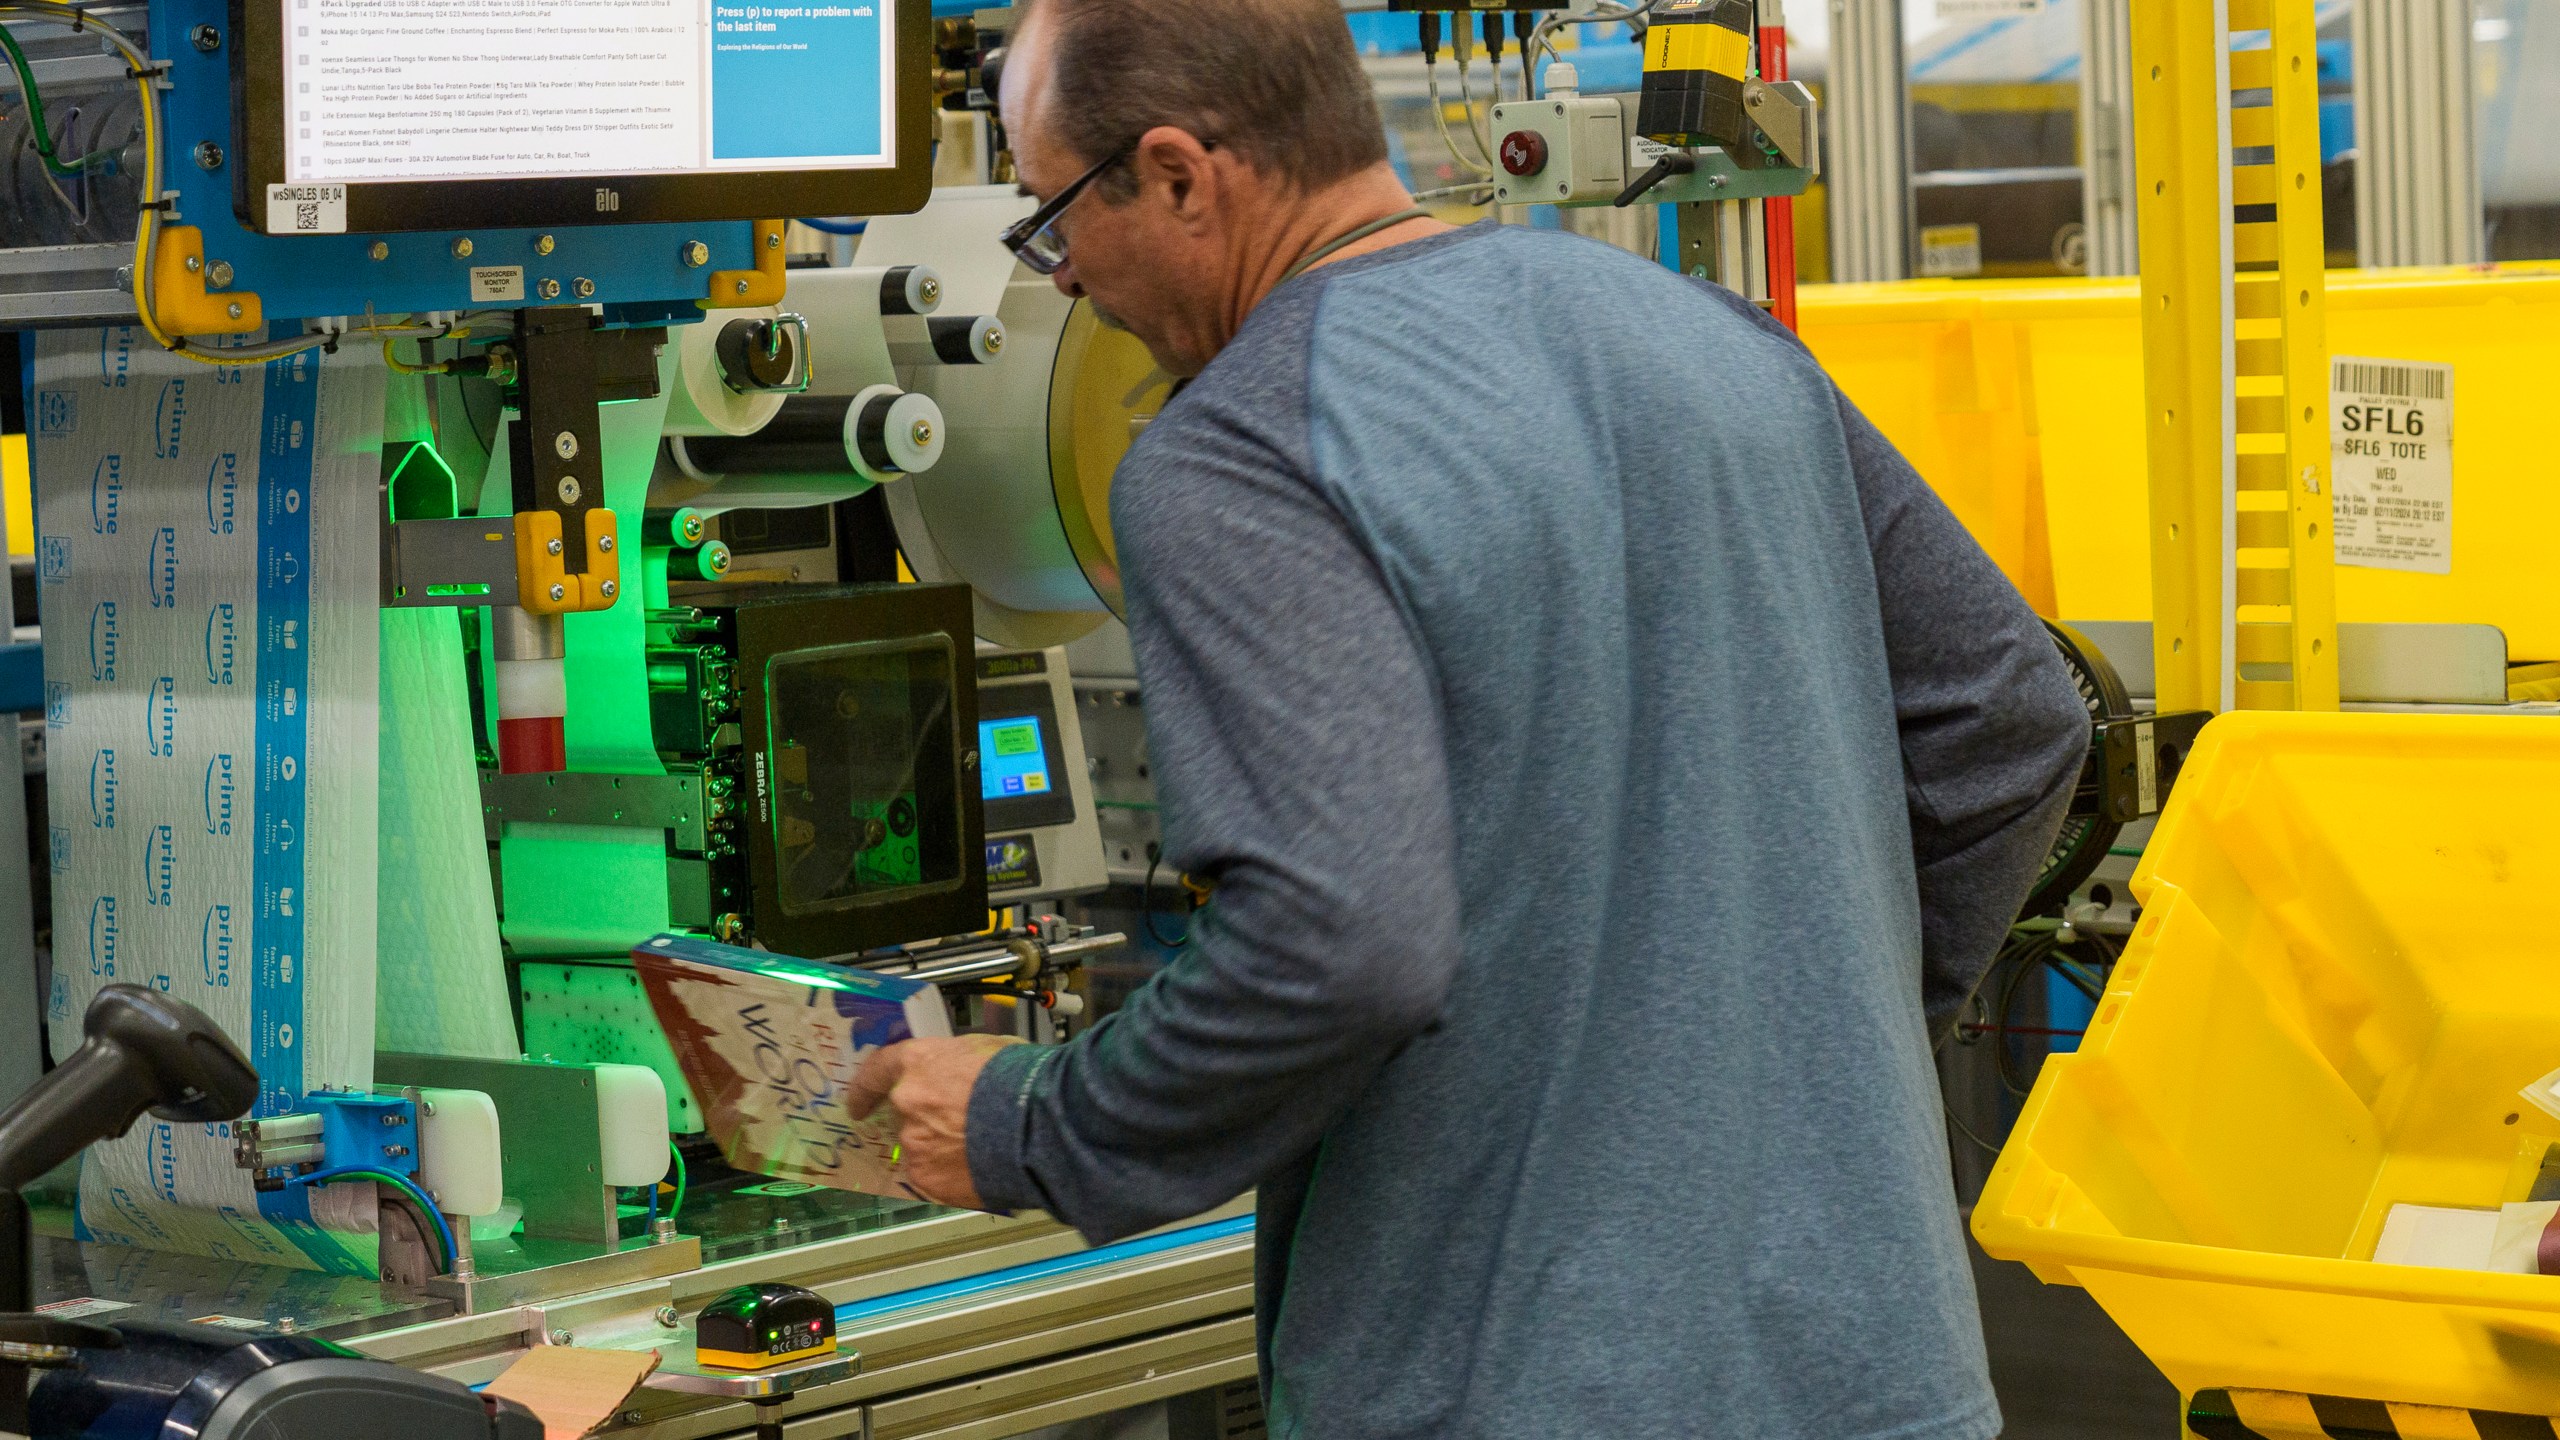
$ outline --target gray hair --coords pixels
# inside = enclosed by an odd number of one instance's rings
[[[1154,127],[1171,126],[1233,151],[1262,172],[1280,177],[1301,191],[1318,189],[1388,160],[1379,113],[1338,0],[1035,0],[1039,22],[1052,28],[1053,70],[1047,108],[1064,144],[1091,164],[1129,147]],[[1116,167],[1099,182],[1118,200],[1135,189],[1128,171]]]

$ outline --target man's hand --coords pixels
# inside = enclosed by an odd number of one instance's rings
[[[971,1035],[962,1037],[910,1040],[876,1050],[858,1068],[847,1098],[847,1109],[856,1121],[871,1117],[885,1103],[894,1110],[907,1181],[923,1198],[936,1203],[974,1209],[984,1208],[974,1185],[968,1158],[966,1123],[971,1095],[977,1078],[996,1049],[1023,1042],[1010,1037]]]

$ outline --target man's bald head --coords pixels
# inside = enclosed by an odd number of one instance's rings
[[[1158,126],[1171,126],[1235,153],[1256,169],[1302,192],[1313,191],[1387,161],[1381,120],[1337,0],[1031,0],[1015,31],[1016,48],[1034,26],[1045,63],[1036,92],[1036,123],[1088,165],[1118,152]],[[1115,170],[1100,182],[1116,200],[1131,192],[1132,178]]]

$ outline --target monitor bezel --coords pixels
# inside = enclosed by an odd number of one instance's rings
[[[891,8],[895,45],[895,164],[874,169],[709,171],[670,174],[561,176],[523,179],[347,182],[346,234],[685,222],[747,221],[804,216],[858,216],[911,213],[928,201],[932,189],[933,64],[932,0],[875,0]],[[264,200],[270,186],[285,183],[284,0],[231,0],[235,215],[244,228],[259,234],[291,234],[268,230]]]

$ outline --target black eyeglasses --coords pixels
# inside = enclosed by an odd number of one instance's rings
[[[1054,229],[1058,220],[1077,198],[1107,170],[1131,157],[1137,146],[1132,142],[1096,164],[1033,213],[1008,228],[1000,237],[1003,244],[1027,267],[1041,276],[1052,275],[1067,262],[1066,240]]]

